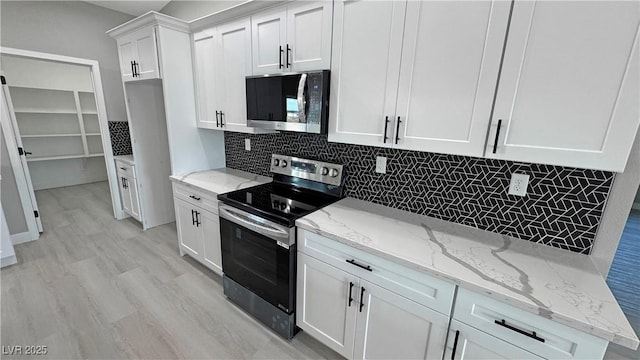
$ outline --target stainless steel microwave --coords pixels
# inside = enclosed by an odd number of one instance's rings
[[[319,71],[246,77],[247,125],[256,128],[323,134],[327,133],[329,89],[329,69]]]

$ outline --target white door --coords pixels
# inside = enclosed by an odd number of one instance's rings
[[[289,60],[287,70],[298,71],[329,69],[330,65],[331,49],[332,21],[333,1],[310,2],[312,3],[303,2],[296,4],[289,5],[287,8],[287,42],[285,48],[285,64]]]
[[[466,360],[486,360],[509,359],[542,359],[542,358],[504,341],[460,322],[452,319],[445,354],[445,359]]]
[[[155,28],[149,27],[137,31],[132,35],[136,45],[136,52],[138,65],[136,69],[137,75],[134,79],[151,79],[160,77],[158,58],[156,43],[156,37]]]
[[[396,131],[393,140],[395,147],[414,150],[474,156],[479,157],[483,155],[498,75],[511,4],[505,1],[479,0],[474,2],[451,1],[409,1],[406,13],[396,117]]]
[[[5,141],[5,143],[13,171],[23,211],[29,234],[29,240],[36,240],[43,229],[40,216],[36,217],[34,212],[38,211],[38,207],[33,187],[25,154],[16,120],[9,90],[7,84],[2,84],[2,91],[0,92],[2,97],[2,110],[1,125],[3,138],[0,141]],[[6,82],[4,74],[2,74],[3,83]],[[22,148],[22,154],[19,153]]]
[[[361,280],[358,292],[358,314],[356,332],[354,359],[441,359],[443,354],[449,321],[449,317],[373,284]]]
[[[222,276],[222,269],[220,227],[218,215],[208,211],[198,210],[200,219],[203,239],[203,250],[204,264],[218,274]]]
[[[339,0],[334,3],[334,28],[331,66],[332,74],[330,102],[329,141],[386,147],[390,147],[393,133],[401,54],[406,1],[343,1]]]
[[[215,61],[216,53],[216,28],[212,28],[204,30],[193,35],[194,47],[193,45],[194,59],[194,77],[197,108],[197,126],[201,128],[207,128],[214,129],[219,128],[219,121],[216,117],[216,112],[222,107],[220,98],[220,94],[215,92],[215,86],[219,80],[215,77],[221,72],[216,71]]]
[[[286,8],[278,8],[278,9],[258,14],[251,17],[252,35],[252,43],[253,75],[278,73],[286,70],[285,66],[286,36]]]
[[[135,47],[135,42],[133,37],[129,36],[125,36],[117,40],[121,75],[123,81],[129,81],[133,79],[133,70],[134,64],[132,63],[136,60]]]
[[[323,262],[317,260],[305,254],[299,252],[297,268],[297,313],[296,325],[327,346],[347,358],[353,358],[355,324],[357,313],[357,300],[358,278]]]
[[[131,200],[131,209],[130,207],[131,212],[130,214],[135,218],[140,221],[142,221],[142,218],[140,214],[140,203],[139,198],[136,178],[128,177],[127,180],[127,189],[130,195]]]
[[[617,171],[624,169],[640,119],[640,62],[638,44],[638,30],[640,22],[640,3],[636,1],[515,1],[490,133],[485,152],[487,157],[511,160]]]
[[[201,260],[202,258],[202,232],[200,227],[196,227],[196,213],[192,205],[180,199],[174,198],[177,230],[180,245],[184,251],[196,259]]]
[[[219,108],[222,128],[229,131],[247,131],[246,94],[246,86],[245,77],[251,74],[251,31],[249,18],[238,22],[217,26],[217,48],[215,59],[214,78],[218,80],[214,85],[214,98],[218,97],[222,100]]]

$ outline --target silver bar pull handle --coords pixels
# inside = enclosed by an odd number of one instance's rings
[[[239,212],[235,211],[231,208],[224,206],[219,207],[220,216],[235,223],[239,225],[244,225],[264,235],[269,235],[280,238],[287,238],[289,235],[289,233],[283,229],[279,229],[274,227],[267,224],[262,223],[253,219],[249,216],[247,216]]]
[[[301,75],[298,86],[297,98],[298,108],[298,119],[300,123],[306,123],[306,114],[305,109],[306,103],[304,97],[304,91],[306,83],[307,75],[306,73]]]

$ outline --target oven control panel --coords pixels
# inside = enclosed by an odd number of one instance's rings
[[[339,186],[342,184],[343,170],[343,166],[341,165],[306,159],[282,155],[274,154],[272,156],[270,170],[271,172],[305,179],[319,182],[331,185]]]

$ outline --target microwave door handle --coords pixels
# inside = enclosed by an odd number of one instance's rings
[[[307,74],[303,73],[300,78],[298,86],[297,98],[298,108],[298,118],[300,123],[306,123],[306,117],[304,93],[305,86],[306,84]]]
[[[219,207],[219,211],[222,213],[221,216],[239,225],[248,225],[252,229],[263,235],[269,236],[269,235],[280,238],[288,238],[289,233],[286,231],[262,224],[249,218],[244,216],[240,217],[239,214],[234,211],[228,209],[224,207]]]

